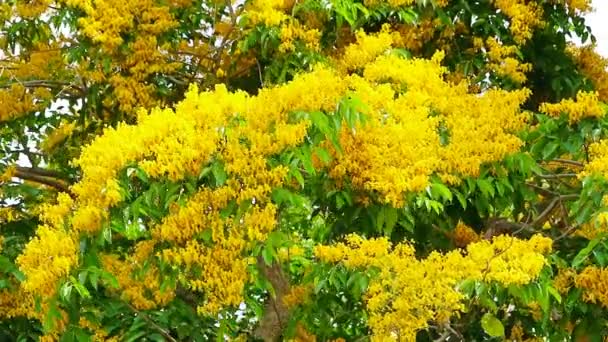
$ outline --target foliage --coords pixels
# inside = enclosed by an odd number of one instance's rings
[[[297,340],[301,341],[416,340],[598,340],[608,333],[606,282],[608,278],[608,118],[608,62],[593,51],[594,38],[583,17],[592,7],[587,0],[415,0],[248,0],[240,3],[212,0],[11,0],[0,3],[0,170],[0,339],[54,341],[118,341]],[[587,45],[578,48],[567,42],[577,36]]]

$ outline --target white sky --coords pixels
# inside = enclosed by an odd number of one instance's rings
[[[593,32],[597,39],[598,50],[603,56],[608,57],[608,0],[594,0],[592,3],[595,11],[587,16],[587,25],[591,27]]]

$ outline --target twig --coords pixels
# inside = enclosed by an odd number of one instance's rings
[[[130,304],[126,303],[132,311],[141,317],[156,330],[160,333],[169,341],[173,342],[177,342],[177,340],[167,331],[154,322],[147,314],[140,311],[134,307]]]
[[[54,178],[63,179],[65,178],[65,176],[59,172],[52,170],[45,169],[37,167],[26,167],[18,166],[17,165],[16,170],[23,173],[33,174],[45,177],[50,177]]]
[[[19,171],[20,170],[16,170],[14,174],[15,177],[41,184],[49,186],[58,190],[69,194],[73,196],[67,184],[62,181],[51,178]]]
[[[554,198],[551,201],[547,206],[539,215],[530,225],[535,226],[540,223],[543,223],[548,215],[552,212],[556,205],[562,201],[565,200],[575,199],[579,197],[579,195],[577,194],[569,194],[567,195],[561,195]]]
[[[582,162],[574,161],[575,160],[561,159],[554,159],[549,162],[554,162],[559,163],[571,165],[581,167],[585,166],[584,165]]]
[[[551,174],[539,175],[539,177],[547,179],[562,178],[573,178],[577,177],[577,174],[575,173],[566,173],[562,174]]]

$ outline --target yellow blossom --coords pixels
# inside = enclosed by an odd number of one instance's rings
[[[39,295],[46,299],[51,297],[55,294],[57,282],[62,278],[67,276],[70,272],[72,268],[76,266],[78,261],[78,248],[76,243],[64,230],[42,225],[38,228],[36,237],[31,240],[26,246],[22,254],[18,256],[16,263],[26,276],[26,280],[22,285],[26,291],[35,295]]]
[[[576,96],[576,100],[569,99],[565,99],[556,104],[545,103],[541,104],[539,111],[553,116],[558,117],[564,113],[568,115],[569,121],[572,124],[589,117],[601,118],[605,115],[606,109],[601,106],[599,101],[597,92],[589,92],[579,91]]]
[[[427,327],[429,321],[447,321],[453,315],[464,309],[462,301],[463,295],[459,293],[457,285],[465,279],[495,281],[503,285],[522,285],[530,282],[538,276],[546,261],[543,255],[550,251],[552,240],[537,234],[527,241],[505,236],[495,237],[492,242],[484,241],[469,244],[465,252],[458,250],[443,254],[433,252],[423,260],[416,259],[413,247],[407,242],[393,247],[386,238],[366,240],[356,235],[349,235],[345,243],[315,247],[315,256],[323,262],[341,263],[350,268],[374,267],[379,269],[378,277],[372,279],[365,295],[366,306],[369,313],[368,323],[373,333],[372,340],[393,339],[396,333],[401,341],[415,338],[416,332]]]

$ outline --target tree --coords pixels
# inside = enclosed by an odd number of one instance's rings
[[[198,0],[7,0],[0,5],[1,50],[0,177],[0,337],[23,341],[155,340],[162,341],[251,340],[350,341],[369,340],[597,340],[608,333],[606,282],[608,278],[607,209],[608,145],[607,134],[608,62],[592,50],[595,39],[583,19],[592,2],[584,0],[492,0],[298,1],[252,0],[241,2]],[[576,35],[587,45],[577,47],[567,42]]]

